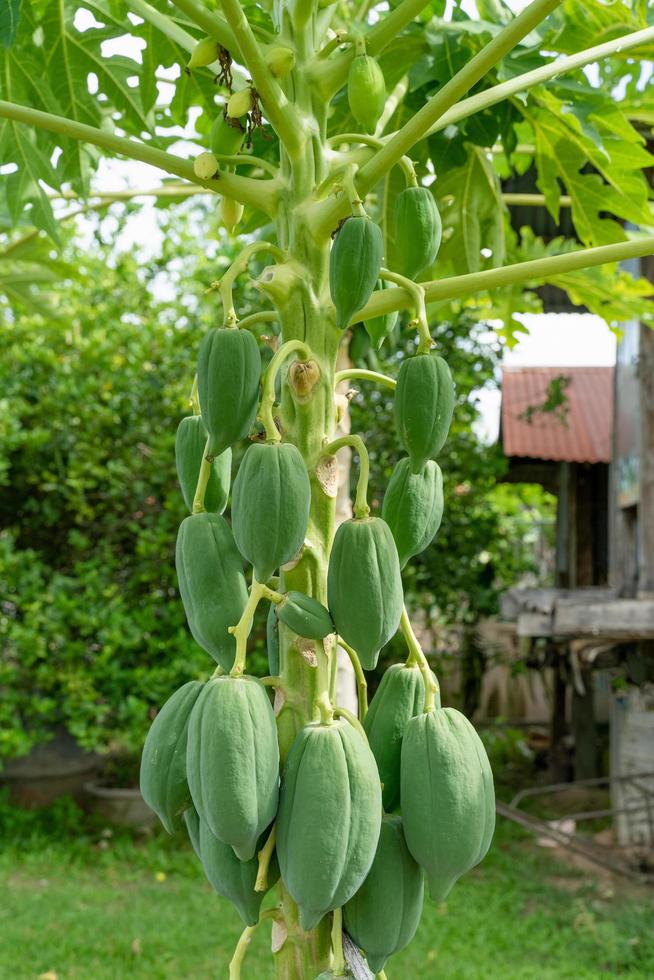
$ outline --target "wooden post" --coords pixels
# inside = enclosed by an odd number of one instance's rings
[[[654,330],[641,323],[639,342],[640,346],[638,365],[640,404],[640,498],[638,512],[638,580],[637,589],[638,595],[649,596],[654,595]],[[654,255],[642,260],[642,271],[645,277],[654,283]]]

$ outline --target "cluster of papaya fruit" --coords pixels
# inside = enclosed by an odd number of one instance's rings
[[[435,538],[443,515],[443,476],[436,460],[447,438],[454,409],[454,384],[446,361],[433,351],[419,287],[412,282],[435,261],[441,238],[440,218],[431,190],[410,181],[395,203],[394,230],[398,256],[393,273],[383,268],[383,235],[353,195],[352,214],[337,228],[330,252],[329,285],[337,329],[348,328],[376,291],[399,285],[421,297],[424,327],[416,354],[402,360],[395,387],[394,412],[397,435],[406,455],[396,464],[384,497],[381,516],[371,516],[358,491],[354,517],[339,526],[330,547],[324,604],[299,591],[277,592],[275,574],[303,553],[313,494],[323,492],[296,446],[266,424],[266,442],[253,441],[245,452],[231,488],[232,447],[249,435],[271,387],[266,376],[261,396],[262,366],[258,343],[248,330],[232,326],[210,330],[200,344],[197,369],[197,414],[181,420],[176,437],[176,464],[182,494],[189,513],[180,526],[175,553],[180,592],[192,636],[218,665],[208,682],[190,681],[173,694],[154,719],[143,750],[141,780],[142,795],[171,833],[184,824],[212,887],[232,902],[249,927],[260,920],[262,898],[280,880],[299,909],[300,928],[311,931],[330,911],[341,910],[345,928],[376,973],[413,938],[422,913],[425,875],[433,899],[444,900],[455,881],[485,856],[494,830],[494,783],[485,750],[473,727],[458,710],[441,707],[438,685],[412,632],[403,603],[402,568]],[[280,651],[280,624],[291,638],[342,643],[364,670],[375,669],[381,648],[401,629],[409,647],[408,660],[387,669],[367,713],[363,704],[360,721],[334,706],[328,689],[317,694],[313,719],[301,725],[282,759],[275,714],[265,683],[246,674],[246,645],[255,609],[263,598],[270,602],[267,629],[270,686],[284,690],[287,652]],[[256,111],[256,93],[248,89],[233,93],[210,133],[211,151],[195,160],[196,174],[207,180],[218,171],[218,158],[238,154]],[[385,102],[384,79],[377,63],[358,45],[349,73],[348,98],[353,116],[367,132],[373,132]],[[394,326],[397,312],[364,320],[374,344],[380,344]],[[211,64],[218,52],[214,41],[196,56],[196,64]],[[244,564],[252,566],[252,584],[248,590]],[[231,523],[223,516],[231,495]],[[280,72],[289,68],[280,54]]]
[[[253,586],[267,581],[302,549],[309,517],[312,485],[302,456],[291,442],[252,443],[245,452],[232,489],[231,527],[223,515],[230,492],[231,447],[250,432],[258,410],[261,363],[257,342],[249,331],[223,327],[209,332],[200,345],[197,374],[198,415],[182,419],[176,436],[176,461],[181,490],[190,514],[179,527],[176,555],[180,591],[191,633],[219,666],[209,682],[189,681],[166,702],[150,729],[142,755],[141,792],[170,833],[184,822],[210,883],[235,905],[247,925],[258,921],[262,897],[280,878],[299,907],[301,927],[309,931],[332,909],[343,908],[344,925],[376,971],[412,938],[421,916],[424,871],[435,899],[444,898],[456,878],[484,857],[494,828],[493,780],[481,742],[464,715],[437,702],[427,712],[424,674],[414,659],[387,669],[361,728],[331,713],[302,727],[294,740],[279,779],[280,757],[274,712],[264,684],[244,674],[232,628],[242,620],[249,602],[243,558],[253,566]],[[398,434],[408,454],[398,465],[387,490],[381,517],[359,516],[343,523],[336,532],[328,565],[328,608],[304,593],[264,591],[272,600],[268,634],[271,672],[278,672],[277,622],[299,636],[320,640],[334,632],[355,650],[364,668],[374,669],[380,650],[396,632],[403,614],[402,565],[434,538],[442,512],[442,478],[434,459],[448,433],[455,390],[444,360],[429,353],[410,357],[400,368],[395,405]]]

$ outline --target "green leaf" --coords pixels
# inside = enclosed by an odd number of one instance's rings
[[[21,9],[21,0],[4,0],[0,14],[0,43],[5,47],[10,47],[14,41],[17,32]]]
[[[489,155],[478,147],[468,146],[468,158],[463,166],[440,173],[437,161],[433,161],[440,176],[433,187],[443,222],[443,242],[437,261],[439,273],[463,274],[501,265],[504,261],[506,252],[504,212],[499,181]]]
[[[532,126],[536,148],[537,184],[545,197],[547,206],[554,219],[558,221],[561,186],[572,199],[572,216],[579,239],[589,245],[605,244],[625,238],[621,225],[615,218],[639,225],[650,220],[647,198],[647,187],[641,169],[654,159],[643,148],[642,139],[620,115],[617,108],[611,109],[605,117],[594,110],[586,115],[578,103],[567,105],[551,92],[540,88],[531,94],[524,116]],[[624,139],[623,126],[629,126],[631,140]],[[588,163],[594,172],[587,172]]]

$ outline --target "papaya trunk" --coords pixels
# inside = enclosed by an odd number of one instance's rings
[[[291,360],[282,375],[280,424],[284,441],[292,442],[301,452],[311,478],[311,507],[305,546],[296,564],[283,570],[280,589],[300,591],[326,604],[328,557],[334,533],[338,471],[335,459],[323,456],[323,445],[334,436],[337,423],[334,378],[341,334],[335,327],[328,283],[329,240],[316,241],[303,216],[302,207],[327,174],[324,139],[325,105],[315,105],[304,65],[313,52],[312,26],[294,24],[283,0],[279,3],[288,34],[287,42],[297,53],[296,69],[287,81],[288,93],[308,121],[303,152],[291,159],[282,152],[281,169],[287,183],[286,195],[280,204],[277,220],[278,242],[290,256],[288,263],[270,268],[263,284],[274,300],[281,316],[281,343],[299,338],[311,348],[313,361],[306,364]],[[324,641],[301,640],[280,622],[280,671],[288,698],[277,715],[280,751],[283,762],[299,729],[312,718],[316,697],[333,686],[336,670],[336,647],[332,637]],[[304,933],[299,924],[297,907],[280,883],[282,922],[276,927],[275,964],[277,980],[311,980],[330,966],[330,917],[326,917],[315,929]]]

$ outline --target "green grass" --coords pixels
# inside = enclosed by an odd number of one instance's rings
[[[82,830],[53,839],[44,836],[42,827],[26,831],[5,826],[3,837],[11,842],[0,856],[0,979],[5,980],[37,980],[43,973],[56,980],[198,980],[227,977],[227,966],[242,926],[235,912],[209,889],[182,837],[168,841],[159,836],[138,842],[120,836],[104,837]],[[388,980],[443,978],[450,980],[579,980],[617,976],[648,979],[654,975],[653,901],[649,894],[557,864],[549,854],[513,828],[501,822],[493,850],[482,866],[457,884],[446,907],[426,902],[422,924],[412,947],[388,963]],[[270,926],[261,927],[246,957],[242,980],[273,980],[269,950]]]

